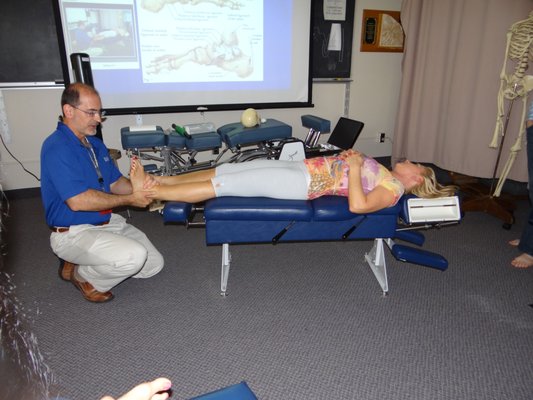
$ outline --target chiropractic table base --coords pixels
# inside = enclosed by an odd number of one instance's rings
[[[301,242],[355,240],[373,240],[373,246],[365,255],[365,259],[375,276],[385,296],[388,292],[388,285],[385,254],[385,244],[396,259],[437,269],[443,271],[447,269],[448,261],[440,255],[417,248],[395,243],[395,238],[421,246],[424,241],[424,235],[413,229],[427,228],[437,225],[455,224],[460,218],[459,205],[457,197],[426,200],[404,195],[396,206],[368,214],[354,214],[349,211],[347,197],[326,196],[308,201],[278,200],[268,198],[222,197],[208,200],[203,208],[207,245],[222,245],[221,282],[221,295],[226,296],[231,257],[228,245],[258,243]],[[190,224],[195,212],[193,204],[178,202],[166,202],[162,213],[165,223],[177,223]]]

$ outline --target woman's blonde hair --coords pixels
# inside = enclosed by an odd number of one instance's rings
[[[408,190],[406,190],[407,193],[411,193],[419,197],[426,198],[431,198],[451,196],[455,195],[458,188],[453,185],[442,185],[437,181],[436,176],[434,170],[430,167],[424,166],[420,164],[416,164],[423,169],[424,172],[422,174],[423,181],[419,184],[414,186]]]

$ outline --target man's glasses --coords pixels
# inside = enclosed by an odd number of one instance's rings
[[[71,104],[70,104],[72,107],[84,113],[90,117],[93,118],[97,116],[101,117],[99,118],[104,118],[106,114],[106,111],[104,110],[91,110],[89,111],[81,109]]]

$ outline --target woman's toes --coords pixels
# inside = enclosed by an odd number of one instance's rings
[[[524,253],[512,260],[511,264],[516,268],[528,268],[533,266],[533,256],[530,255],[526,253]]]
[[[514,239],[508,242],[510,246],[517,247],[519,245],[520,241],[519,239]]]

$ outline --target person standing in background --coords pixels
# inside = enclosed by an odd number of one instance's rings
[[[528,218],[522,232],[520,239],[514,240],[509,243],[513,246],[516,246],[522,253],[513,259],[511,263],[514,267],[523,269],[533,267],[533,101],[529,108],[526,124],[526,145],[528,172],[528,189],[530,205],[530,210]]]

